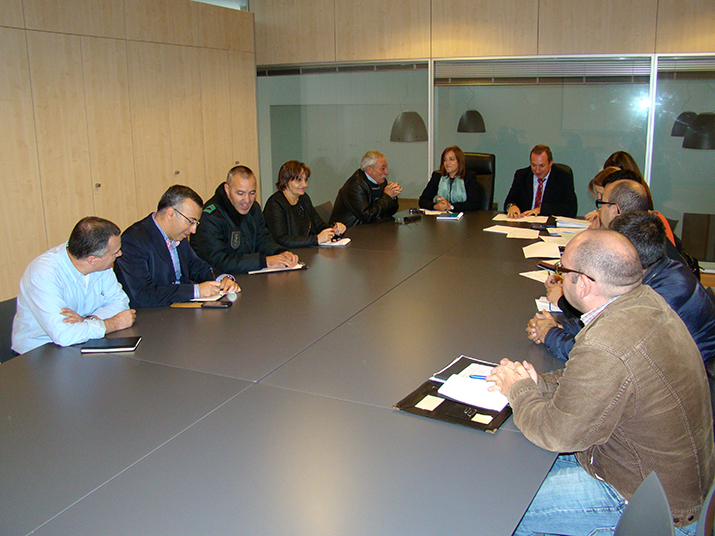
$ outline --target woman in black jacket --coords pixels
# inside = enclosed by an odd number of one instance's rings
[[[331,226],[325,223],[315,210],[309,196],[305,192],[311,172],[309,167],[303,163],[296,161],[288,161],[281,166],[276,185],[278,189],[266,202],[263,213],[267,228],[277,243],[287,248],[306,247],[315,246],[322,243],[329,242],[335,236],[341,236],[347,228],[341,223],[335,223]]]
[[[424,209],[459,212],[477,210],[479,192],[476,177],[473,173],[467,173],[464,153],[458,146],[451,146],[444,150],[441,157],[440,169],[433,173],[427,185],[419,199],[419,206]]]

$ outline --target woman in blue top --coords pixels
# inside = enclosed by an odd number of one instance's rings
[[[474,173],[466,171],[466,164],[464,152],[458,146],[451,146],[444,150],[441,157],[440,169],[434,172],[419,199],[419,207],[426,209],[459,212],[477,210],[479,193],[477,180]]]

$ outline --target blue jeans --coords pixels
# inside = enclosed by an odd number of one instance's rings
[[[571,536],[612,535],[626,505],[625,499],[611,486],[590,476],[580,465],[574,455],[560,455],[544,481],[516,530],[513,536],[524,536],[537,534]],[[676,536],[695,536],[697,522],[685,527],[676,529]]]

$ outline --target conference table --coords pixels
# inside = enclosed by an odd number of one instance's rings
[[[544,294],[543,284],[517,275],[535,268],[535,259],[525,259],[521,247],[532,242],[483,231],[495,213],[476,211],[455,222],[426,217],[402,226],[391,221],[355,227],[346,233],[352,242],[345,248],[311,248],[295,250],[309,269],[282,273],[236,276],[242,291],[232,308],[220,310],[163,308],[139,309],[134,327],[109,336],[142,335],[143,341],[133,353],[82,355],[78,348],[46,345],[0,365],[0,535],[29,535],[363,535],[368,534],[511,535],[557,456],[531,444],[509,419],[493,434],[397,411],[392,406],[460,354],[496,362],[503,357],[529,361],[542,373],[564,365],[525,337],[524,327],[535,311],[534,298]]]

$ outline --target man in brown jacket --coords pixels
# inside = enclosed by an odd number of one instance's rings
[[[627,501],[649,473],[655,470],[664,486],[678,534],[693,535],[701,505],[715,474],[713,434],[708,385],[700,353],[684,324],[660,296],[641,283],[642,271],[637,251],[624,235],[606,231],[586,231],[571,241],[564,252],[560,266],[565,297],[584,314],[584,329],[579,333],[564,370],[538,375],[530,364],[503,360],[489,378],[508,397],[514,413],[514,422],[528,439],[544,449],[570,454],[560,455],[514,534],[519,535],[538,533],[569,535],[587,534],[596,529],[615,528]]]

